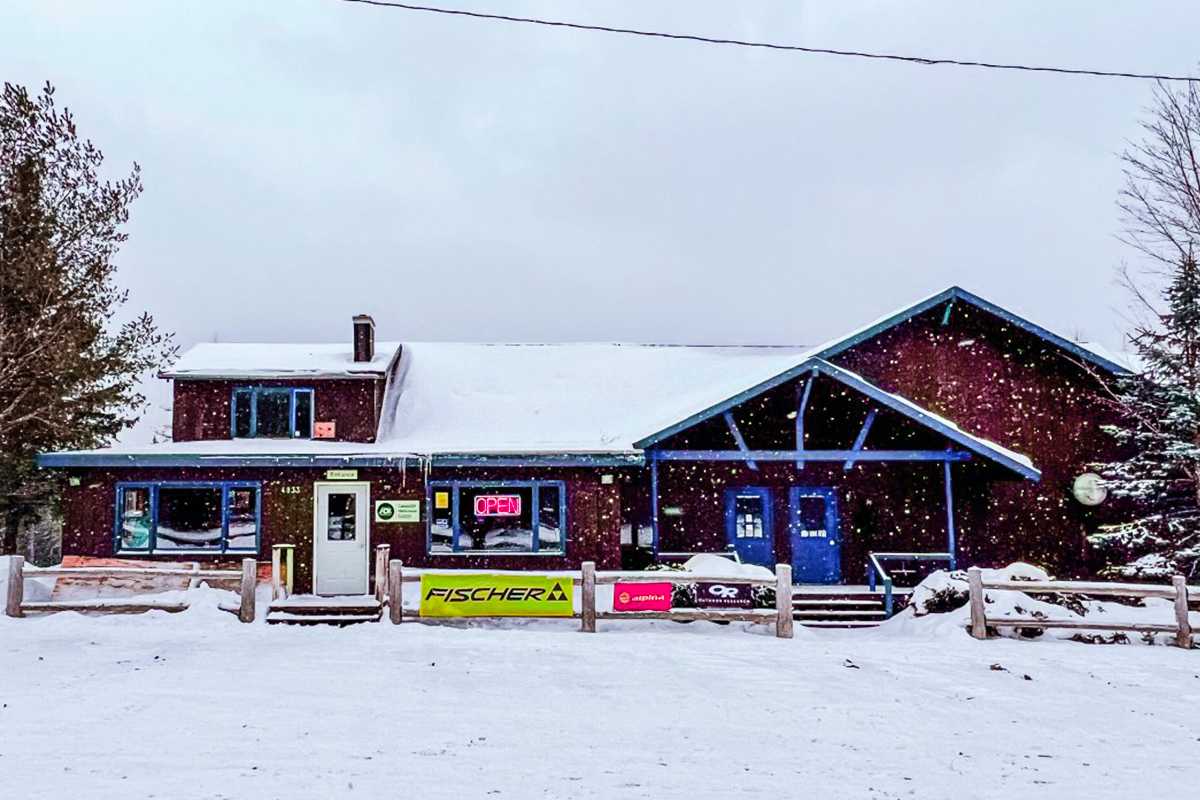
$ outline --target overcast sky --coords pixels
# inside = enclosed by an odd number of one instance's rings
[[[116,175],[138,161],[147,190],[135,204],[117,279],[131,290],[131,309],[150,311],[184,348],[201,341],[324,341],[348,338],[353,313],[373,313],[381,340],[616,340],[717,343],[818,343],[955,283],[1062,333],[1120,348],[1124,299],[1113,270],[1135,255],[1118,241],[1119,151],[1132,139],[1153,87],[1145,82],[918,66],[561,30],[382,9],[330,0],[4,0],[0,6],[0,79],[36,87],[49,79]],[[999,2],[810,0],[714,2],[443,0],[447,6],[609,25],[845,49],[1107,69],[1188,73],[1200,62],[1200,3],[1105,0]]]

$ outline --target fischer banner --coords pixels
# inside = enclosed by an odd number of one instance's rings
[[[420,615],[432,617],[518,616],[525,617],[569,617],[573,615],[573,582],[569,576],[555,577],[528,575],[470,573],[466,574],[422,574],[421,579]]]
[[[619,582],[614,584],[613,611],[670,611],[672,604],[672,584],[668,582],[654,583],[627,583]]]

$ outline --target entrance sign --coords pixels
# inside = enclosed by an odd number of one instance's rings
[[[326,480],[358,480],[358,471],[355,469],[332,469],[326,471]]]
[[[672,604],[672,584],[668,582],[656,583],[623,583],[619,582],[614,584],[614,592],[613,607],[615,611],[670,611]]]
[[[420,522],[420,501],[414,500],[380,500],[375,502],[375,522]]]
[[[426,574],[421,575],[421,592],[420,615],[432,617],[512,616],[531,617],[573,617],[573,583],[570,577],[557,577],[478,573],[468,574]]]
[[[746,584],[724,583],[706,583],[702,582],[697,584],[696,599],[697,606],[712,608],[752,608],[753,600],[751,586]]]
[[[475,516],[521,516],[521,497],[517,495],[479,495],[474,499]]]

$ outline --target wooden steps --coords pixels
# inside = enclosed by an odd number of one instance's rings
[[[872,593],[867,586],[815,586],[806,585],[793,587],[793,618],[796,623],[812,628],[865,628],[877,626],[886,619],[884,596],[882,591]]]
[[[383,605],[372,596],[326,597],[307,595],[296,595],[289,598],[273,601],[269,608],[266,619],[269,624],[300,625],[306,626],[327,625],[340,627],[367,622],[378,622],[383,616]]]

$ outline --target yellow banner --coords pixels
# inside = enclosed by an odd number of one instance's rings
[[[505,575],[481,573],[462,574],[423,574],[421,578],[421,592],[420,615],[432,617],[516,616],[527,617],[569,617],[573,615],[573,581],[567,576],[556,578],[538,575]]]

